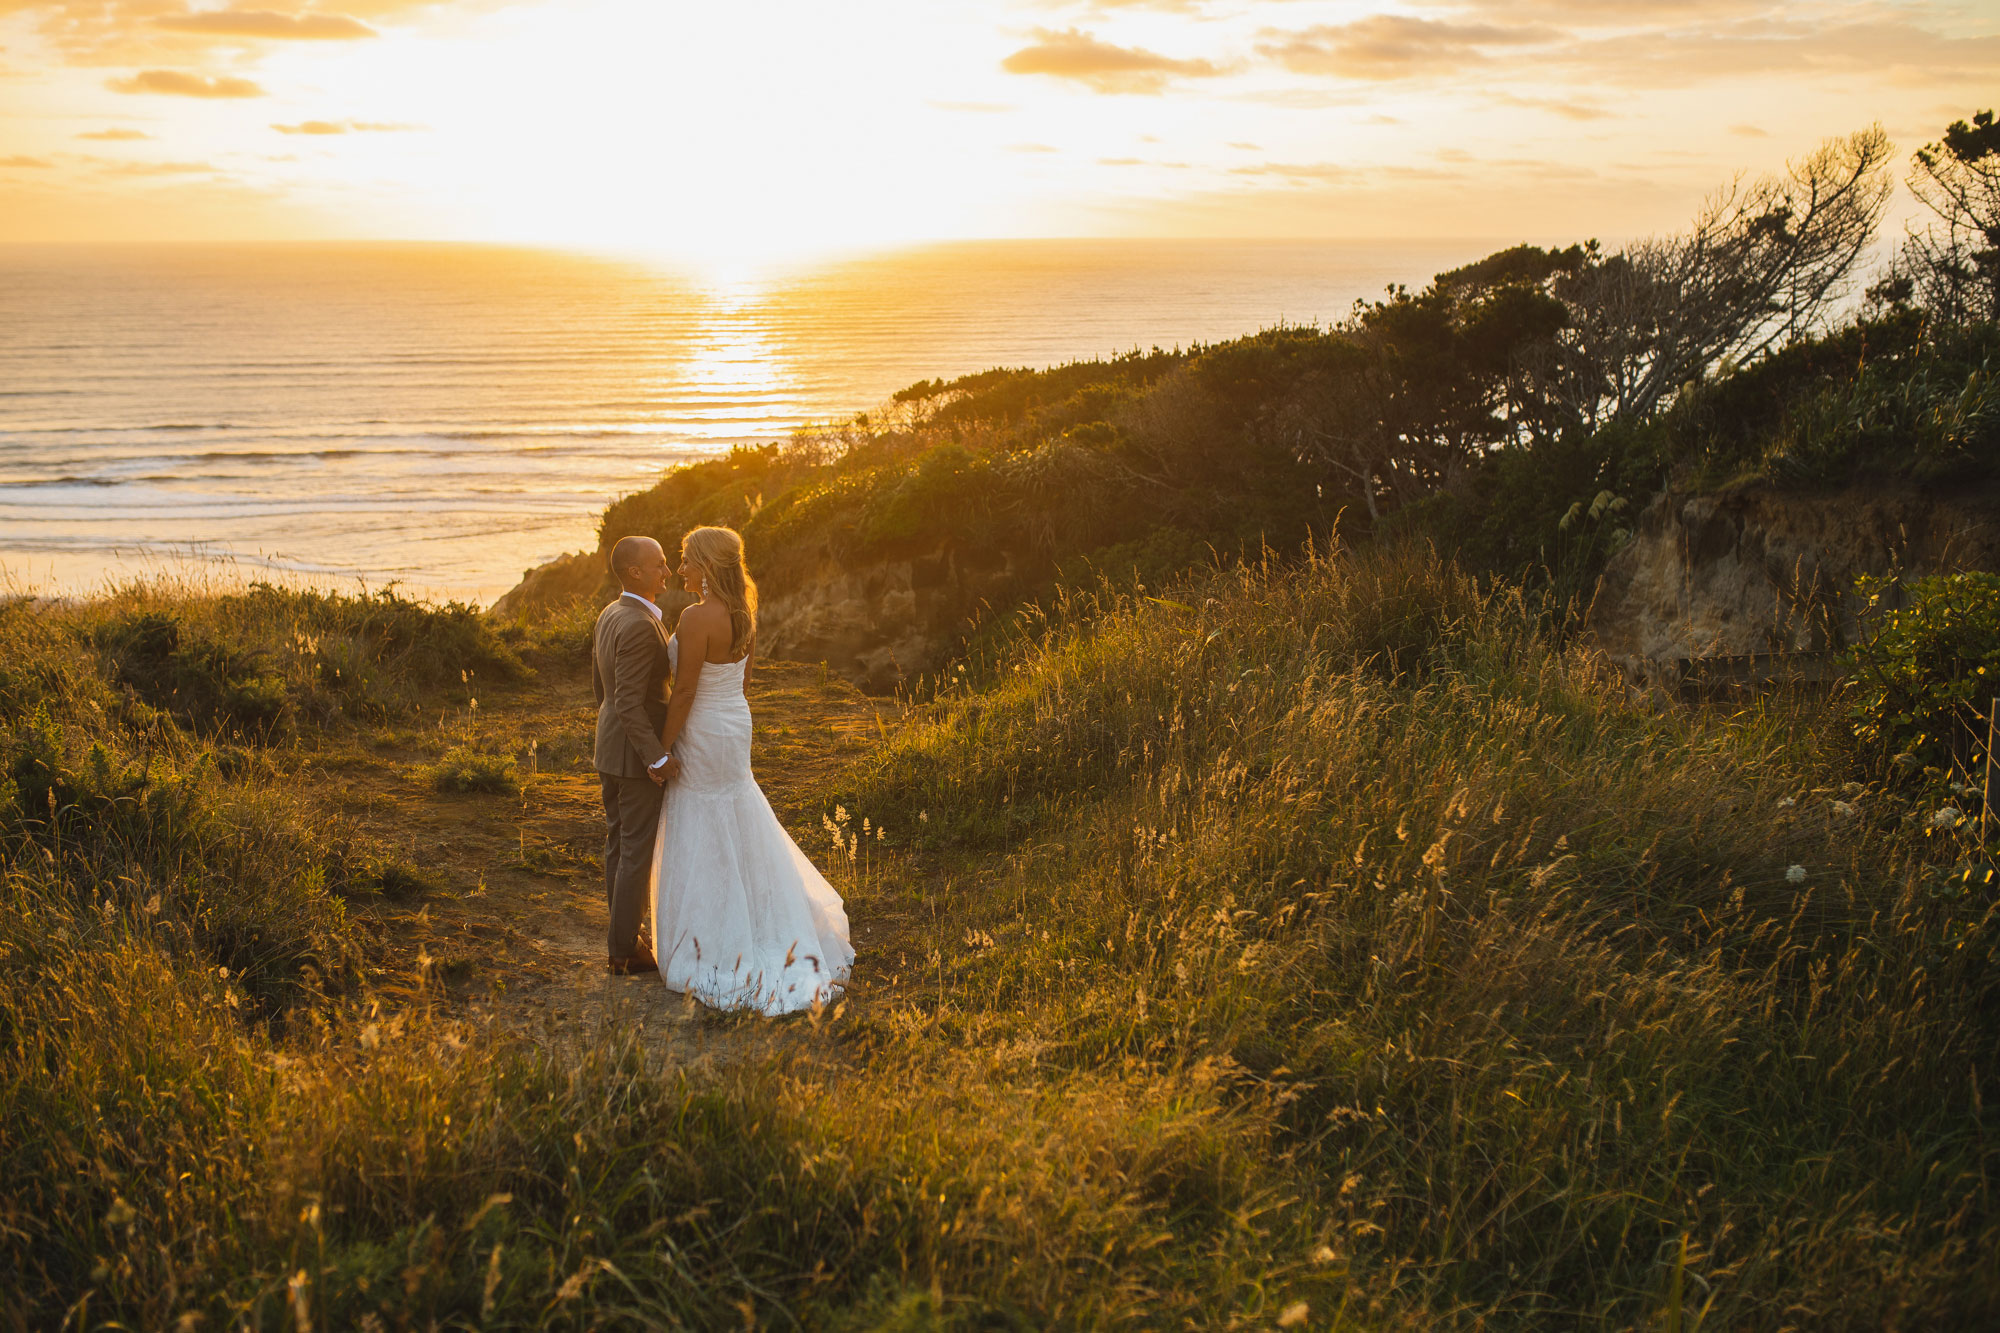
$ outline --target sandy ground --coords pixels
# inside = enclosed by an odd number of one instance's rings
[[[429,728],[364,735],[308,759],[306,776],[364,844],[412,864],[438,882],[429,890],[363,901],[356,914],[381,945],[380,987],[386,994],[417,989],[406,978],[427,977],[431,992],[472,1021],[502,1024],[557,1048],[614,1023],[692,1063],[731,1057],[812,1020],[810,1016],[773,1021],[718,1015],[666,989],[656,977],[612,977],[606,971],[606,907],[600,859],[604,829],[598,779],[588,757],[596,719],[586,673],[543,671],[532,681],[480,691],[477,706],[445,713]],[[871,899],[887,907],[882,881],[831,855],[816,794],[842,769],[867,753],[901,718],[897,701],[867,697],[816,665],[759,662],[749,690],[756,727],[753,762],[761,785],[790,831],[846,898],[858,957],[853,985],[860,991],[890,947],[894,914],[868,910]],[[471,739],[521,757],[520,795],[436,792],[424,768],[443,750]]]

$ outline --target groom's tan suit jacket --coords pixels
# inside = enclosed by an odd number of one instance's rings
[[[666,755],[660,739],[668,711],[668,636],[662,620],[628,596],[621,596],[602,610],[594,628],[592,648],[592,678],[598,713],[593,763],[599,772],[627,778],[646,778],[650,767]]]

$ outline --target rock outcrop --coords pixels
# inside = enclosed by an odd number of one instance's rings
[[[802,576],[764,581],[759,632],[761,650],[777,658],[822,662],[866,691],[887,692],[903,681],[942,665],[986,601],[998,601],[1015,574],[1005,557],[975,558],[948,544],[920,555],[867,562],[848,568],[828,558]]]
[[[1652,680],[1662,664],[1705,658],[1813,652],[1835,647],[1855,630],[1859,603],[1851,591],[1858,576],[1896,571],[1911,575],[1962,569],[2000,569],[2000,495],[1991,490],[1941,492],[1909,488],[1854,488],[1820,494],[1749,487],[1717,494],[1662,493],[1642,513],[1631,540],[1610,561],[1600,582],[1589,623],[1598,645],[1633,676]]]

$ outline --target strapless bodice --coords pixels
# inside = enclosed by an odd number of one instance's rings
[[[718,698],[742,698],[744,669],[748,659],[747,655],[733,663],[703,662],[694,706],[699,707]],[[676,635],[668,640],[669,665],[671,676],[678,678],[680,646]]]

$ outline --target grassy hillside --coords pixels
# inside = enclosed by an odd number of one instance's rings
[[[338,747],[405,747],[442,712],[457,729],[527,686],[497,677],[575,672],[563,636],[509,645],[455,609],[261,592],[242,602],[154,590],[91,606],[0,611],[0,731],[10,795],[0,806],[0,1284],[10,1325],[480,1327],[789,1323],[810,1327],[1788,1327],[1973,1326],[2000,1311],[1992,1194],[1995,902],[1936,892],[1964,848],[1884,792],[1840,785],[1838,731],[1810,704],[1725,717],[1636,710],[1581,657],[1549,648],[1520,602],[1429,556],[1380,551],[1214,574],[1154,596],[1056,607],[801,799],[801,839],[847,893],[865,948],[845,1005],[786,1025],[708,1019],[667,1044],[632,1020],[600,1027],[550,1016],[551,1041],[480,1021],[471,981],[453,981],[360,924],[386,890],[387,861],[327,799]],[[181,684],[148,700],[123,672],[140,626],[169,623]],[[331,642],[371,687],[351,708],[318,665]],[[768,697],[765,733],[810,763],[817,743]],[[482,662],[464,682],[407,643]],[[569,869],[579,903],[595,896],[588,864]]]
[[[1244,568],[1157,598],[1117,604],[995,666],[988,685],[943,697],[856,779],[850,805],[907,829],[966,875],[939,991],[961,1041],[1031,1047],[1053,1069],[1227,1070],[1228,1103],[1268,1137],[1280,1169],[1269,1216],[1309,1230],[1346,1310],[1387,1309],[1499,1323],[1676,1326],[1677,1308],[1713,1327],[1964,1325],[1995,1309],[1989,1046],[1997,998],[1995,901],[1934,898],[1939,871],[1967,849],[1925,832],[1895,796],[1839,781],[1838,735],[1810,705],[1719,718],[1636,711],[1580,657],[1550,651],[1515,595],[1483,589],[1435,558],[1380,551],[1279,572]]]
[[[1961,487],[2000,476],[2000,334],[1992,324],[1943,327],[1908,309],[1838,327],[1741,364],[1721,362],[1654,412],[1600,416],[1561,396],[1559,377],[1533,368],[1564,359],[1568,309],[1552,296],[1582,254],[1519,248],[1438,277],[1424,292],[1374,304],[1335,328],[1282,328],[1182,353],[1157,352],[1042,370],[996,370],[901,391],[887,413],[671,471],[657,486],[612,504],[600,524],[601,546],[634,531],[674,544],[690,526],[721,522],[743,530],[755,567],[782,586],[827,565],[851,568],[950,550],[959,562],[1009,571],[987,608],[966,606],[966,621],[1102,578],[1153,585],[1196,568],[1341,535],[1350,541],[1390,532],[1419,535],[1477,569],[1549,594],[1556,605],[1582,600],[1648,500],[1667,484],[1695,490],[1754,484],[1806,491],[1865,485]]]

